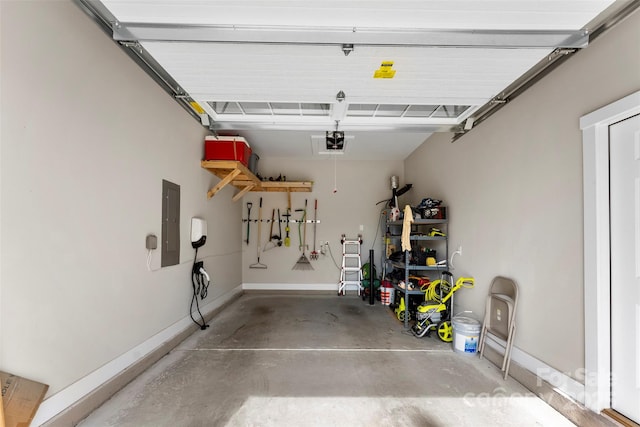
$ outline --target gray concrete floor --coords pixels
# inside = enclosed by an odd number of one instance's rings
[[[571,422],[511,378],[504,381],[498,369],[488,361],[455,352],[434,335],[420,339],[413,337],[393,315],[392,311],[378,302],[373,307],[356,296],[245,294],[216,316],[207,331],[198,331],[91,414],[78,426],[366,426],[572,426]]]

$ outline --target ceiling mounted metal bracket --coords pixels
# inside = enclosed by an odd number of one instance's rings
[[[576,52],[577,50],[578,49],[560,48],[559,49],[555,49],[552,53],[547,56],[548,60],[551,61],[555,60],[557,57],[562,56],[570,55]]]
[[[118,43],[122,46],[126,48],[131,49],[137,51],[138,55],[143,53],[143,49],[141,45],[136,41],[119,41]]]
[[[345,56],[349,56],[349,55],[354,49],[354,45],[352,44],[343,44],[342,46],[342,50]]]
[[[274,27],[262,26],[173,24],[121,22],[112,26],[114,40],[165,41],[235,43],[288,44],[339,45],[347,56],[355,45],[385,46],[503,48],[554,48],[558,47],[583,48],[589,43],[589,36],[587,30],[433,30],[417,28],[395,28],[291,26],[278,26]]]

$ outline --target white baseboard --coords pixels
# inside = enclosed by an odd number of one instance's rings
[[[252,290],[275,291],[328,291],[337,293],[339,284],[335,283],[300,284],[296,283],[245,283],[241,286],[243,290]]]
[[[40,406],[33,420],[31,425],[38,426],[48,421],[121,373],[157,349],[163,344],[182,333],[192,326],[192,319],[187,316],[135,347],[57,393],[44,400]],[[236,298],[238,294],[242,292],[242,287],[238,286],[205,305],[201,310],[205,316]]]
[[[585,386],[569,376],[561,372],[514,346],[512,350],[512,355],[511,360],[534,374],[540,379],[550,384],[559,392],[564,395],[581,404],[584,404],[585,398]],[[492,336],[487,336],[486,344],[503,354],[506,342]]]

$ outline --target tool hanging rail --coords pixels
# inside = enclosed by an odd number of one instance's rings
[[[207,197],[211,198],[224,187],[230,184],[241,190],[233,196],[232,200],[236,201],[243,197],[248,191],[259,192],[311,192],[314,183],[310,181],[262,181],[257,177],[245,166],[241,162],[232,160],[202,160],[201,167],[207,170],[222,180],[207,192]]]
[[[320,220],[316,220],[308,219],[304,220],[294,219],[285,220],[255,219],[257,218],[251,219],[247,219],[243,218],[241,222],[246,222],[248,221],[257,223],[258,222],[268,223],[272,222],[277,223],[279,222],[284,223],[299,223],[316,224],[320,224],[321,222]]]

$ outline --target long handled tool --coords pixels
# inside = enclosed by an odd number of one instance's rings
[[[292,269],[295,270],[312,270],[314,269],[310,262],[305,253],[306,249],[306,217],[307,205],[307,201],[305,198],[305,207],[302,211],[303,213],[302,218],[299,224],[298,229],[300,236],[300,225],[303,224],[304,230],[301,237],[300,248],[302,250],[302,254]],[[299,209],[295,211],[300,211]]]
[[[270,232],[270,239],[271,241],[275,241],[274,245],[281,246],[282,244],[281,237],[280,216],[280,212],[278,208],[278,218],[279,230],[279,234],[273,234],[273,224],[275,221],[275,208],[272,212],[272,216]]]
[[[247,202],[247,208],[248,212],[247,219],[247,236],[246,241],[247,245],[249,245],[249,241],[250,225],[251,220],[250,216],[251,212],[252,204],[251,202]]]
[[[261,234],[262,214],[262,198],[261,196],[259,204],[258,224],[258,228],[257,247],[256,245],[257,251],[257,262],[249,266],[249,268],[267,269],[267,265],[260,263],[261,238]]]
[[[316,234],[317,214],[318,202],[316,198],[315,201],[314,211],[313,230],[313,250],[310,254],[310,255],[311,260],[317,260],[318,258],[318,253],[316,249]]]
[[[290,230],[289,221],[291,214],[291,200],[290,193],[288,193],[287,202],[287,208],[285,216],[284,214],[286,226],[285,227],[286,236],[284,241],[285,247],[289,247],[290,245],[290,235],[289,237]]]
[[[273,227],[275,220],[275,209],[272,209],[271,224],[270,222],[269,240],[265,245],[263,251],[263,252],[274,248],[282,244],[279,240],[279,236],[273,234]]]
[[[277,235],[278,243],[277,241],[278,246],[282,246],[283,242],[282,241],[282,234],[281,221],[280,210],[278,207],[278,224],[279,228],[278,237]]]
[[[286,212],[288,213],[284,214],[286,226],[285,227],[286,237],[285,235],[284,243],[285,247],[289,247],[290,245],[290,234],[289,236],[290,230],[289,223],[289,219],[291,215],[290,213],[290,209],[288,208]]]

